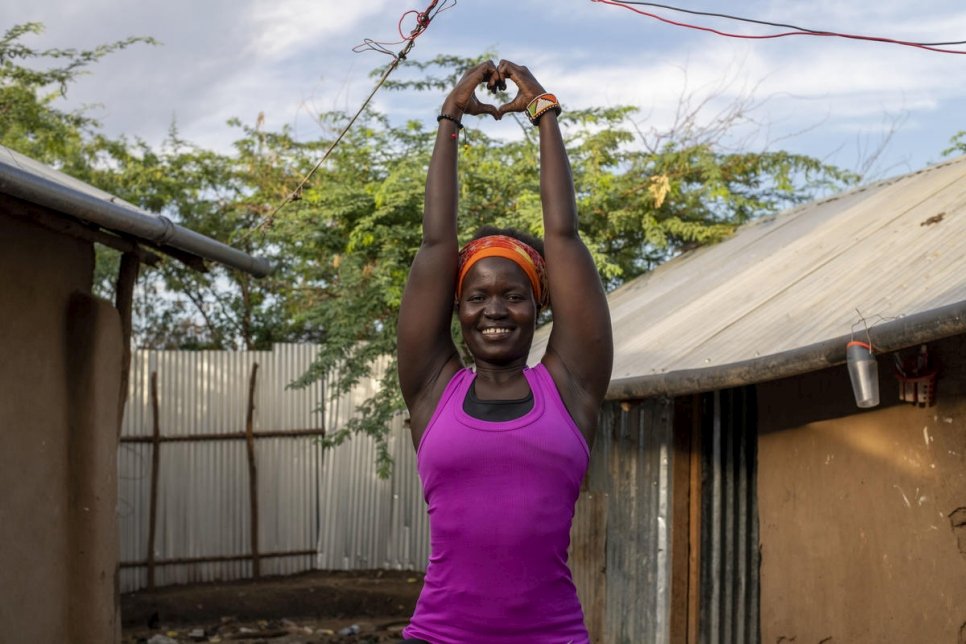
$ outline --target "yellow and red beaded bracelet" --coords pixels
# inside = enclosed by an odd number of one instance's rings
[[[526,111],[529,119],[533,125],[537,125],[540,117],[545,113],[552,110],[559,115],[561,111],[560,105],[555,95],[550,93],[543,93],[533,98],[527,106]]]

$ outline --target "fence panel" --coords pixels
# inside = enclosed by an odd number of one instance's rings
[[[257,560],[261,575],[291,574],[307,570],[424,569],[429,555],[428,519],[404,413],[396,414],[390,423],[389,448],[396,465],[389,480],[376,477],[375,444],[362,435],[324,453],[310,432],[337,429],[356,413],[357,406],[376,390],[378,381],[367,381],[317,413],[324,399],[325,382],[299,391],[285,388],[309,367],[318,348],[304,345],[279,345],[269,352],[136,352],[132,365],[131,390],[118,458],[122,565],[121,586],[124,592],[148,587],[152,468],[157,448],[156,521],[153,558],[155,586],[252,577]],[[625,407],[613,402],[605,406],[589,472],[576,510],[571,553],[575,578],[595,642],[667,642],[668,616],[670,457],[672,414],[668,400],[654,400]],[[257,478],[258,558],[252,556],[249,452],[245,434],[250,379],[253,365],[257,363],[252,430]],[[151,373],[157,371],[157,402],[160,442],[154,439]]]
[[[428,528],[410,441],[400,413],[392,420],[390,446],[397,465],[390,480],[376,477],[373,440],[360,436],[324,453],[316,439],[323,429],[334,430],[346,422],[378,384],[368,380],[318,413],[324,400],[325,382],[295,391],[286,387],[310,366],[319,348],[311,345],[276,345],[272,351],[231,352],[199,351],[136,351],[132,359],[130,390],[118,456],[121,547],[121,590],[125,592],[150,586],[252,577],[257,566],[261,575],[290,574],[314,568],[347,570],[381,568],[422,569],[428,557]],[[249,489],[250,465],[246,428],[252,373],[256,363],[252,424],[253,458],[257,484],[257,503],[253,506]],[[252,507],[257,510],[257,559],[253,552]],[[152,541],[152,483],[156,479],[153,492],[156,508]],[[156,374],[156,404],[152,397],[152,373]],[[156,415],[160,437],[153,438]]]

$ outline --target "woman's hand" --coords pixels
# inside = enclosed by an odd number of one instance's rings
[[[515,98],[498,109],[498,119],[507,113],[518,112],[524,112],[533,98],[545,92],[544,88],[535,78],[527,67],[518,65],[506,60],[501,60],[496,71],[499,78],[503,83],[505,90],[505,82],[508,78],[518,86],[518,92]]]
[[[458,82],[456,86],[445,100],[442,109],[443,113],[458,119],[464,114],[477,115],[488,114],[498,119],[502,116],[494,105],[479,101],[474,91],[482,84],[486,83],[489,90],[505,89],[505,82],[492,61],[486,61],[466,71]]]

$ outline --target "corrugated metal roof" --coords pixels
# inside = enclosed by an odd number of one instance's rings
[[[227,265],[260,277],[271,273],[271,265],[266,259],[254,257],[220,242],[178,225],[166,217],[145,211],[108,193],[58,171],[0,144],[0,192],[91,223],[113,232],[131,236],[155,245],[161,251],[171,253],[175,249]]]
[[[792,351],[848,334],[861,313],[869,322],[921,313],[966,300],[966,157],[760,219],[741,227],[728,241],[681,256],[620,288],[609,295],[615,342],[613,380],[657,378],[680,371],[710,370]],[[530,358],[542,356],[550,328],[544,328],[536,336]]]

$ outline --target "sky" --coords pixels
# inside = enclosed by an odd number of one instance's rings
[[[952,135],[966,128],[966,55],[941,54],[908,47],[827,37],[797,36],[766,40],[734,39],[656,21],[621,8],[584,0],[460,0],[454,7],[439,14],[416,43],[410,57],[423,61],[439,54],[477,56],[486,51],[529,67],[545,87],[557,95],[565,109],[626,105],[639,108],[634,118],[642,132],[667,130],[683,112],[705,127],[740,104],[746,119],[729,130],[721,144],[748,151],[783,149],[808,154],[877,179],[916,170],[939,160]],[[263,112],[268,127],[290,126],[298,137],[309,139],[321,134],[315,115],[328,110],[356,111],[375,84],[370,72],[391,62],[384,54],[351,51],[365,39],[398,41],[397,22],[407,10],[425,8],[429,0],[55,0],[2,2],[0,23],[9,26],[29,21],[43,22],[47,30],[27,42],[37,47],[86,48],[131,36],[152,36],[161,46],[138,45],[100,61],[70,91],[66,106],[88,105],[108,133],[140,138],[157,145],[175,122],[182,137],[206,147],[227,151],[238,132],[225,123],[232,116],[251,124]],[[824,30],[928,42],[966,41],[966,5],[960,0],[753,0],[726,4],[709,0],[675,0],[682,9],[718,12]],[[444,94],[379,91],[372,104],[396,123],[415,118],[432,125]],[[785,30],[641,6],[669,19],[745,34],[766,34]],[[467,125],[507,138],[519,135],[517,124],[472,118]],[[415,25],[411,15],[403,23],[406,33]],[[400,79],[413,72],[403,66],[396,74]]]

